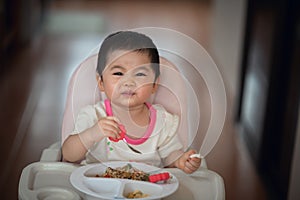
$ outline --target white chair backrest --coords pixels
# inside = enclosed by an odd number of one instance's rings
[[[93,54],[82,62],[72,75],[69,84],[62,126],[62,143],[74,129],[74,123],[80,109],[87,105],[92,105],[105,98],[105,94],[99,91],[99,90],[96,78],[97,54]],[[180,117],[180,123],[178,131],[181,140],[185,148],[187,148],[189,144],[188,137],[189,130],[187,112],[187,92],[184,80],[175,65],[165,58],[161,57],[160,61],[161,63],[161,72],[158,90],[150,100],[150,103],[163,105],[165,109],[171,113],[176,114]]]

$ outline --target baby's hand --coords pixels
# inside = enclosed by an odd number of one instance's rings
[[[189,174],[194,172],[199,168],[201,163],[201,159],[199,158],[190,158],[191,155],[196,153],[196,151],[192,150],[190,150],[186,152],[177,160],[177,167],[185,172]]]
[[[107,116],[109,117],[105,117],[101,118],[95,126],[96,130],[97,130],[97,134],[101,137],[101,139],[104,137],[109,137],[113,139],[120,139],[120,133],[121,131],[119,127],[119,120],[115,117],[111,116]]]

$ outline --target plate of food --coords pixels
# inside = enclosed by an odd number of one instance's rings
[[[95,164],[92,164],[80,167],[73,171],[70,177],[70,181],[74,188],[87,195],[99,199],[126,199],[141,198],[146,200],[160,199],[168,196],[174,193],[178,189],[179,183],[176,177],[163,169],[142,163],[132,162],[119,162],[107,162]]]

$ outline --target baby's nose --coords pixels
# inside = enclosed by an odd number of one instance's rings
[[[123,78],[126,80],[123,80],[123,85],[127,87],[130,87],[135,86],[135,81],[131,78],[127,77],[129,78]]]

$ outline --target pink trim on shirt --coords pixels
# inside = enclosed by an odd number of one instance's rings
[[[150,122],[147,129],[145,133],[142,137],[138,139],[134,139],[127,136],[127,133],[124,138],[125,142],[130,143],[128,144],[138,145],[144,143],[151,135],[154,129],[156,121],[156,111],[151,104],[146,102],[147,103],[145,103],[148,108],[150,112]],[[106,110],[107,115],[109,116],[113,116],[112,108],[109,100],[107,99],[105,99],[104,102]]]

